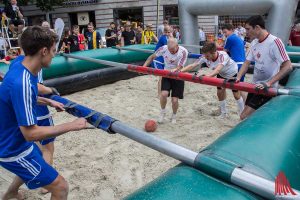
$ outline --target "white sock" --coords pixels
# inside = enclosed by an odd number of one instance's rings
[[[222,100],[224,101],[219,101],[220,103],[221,113],[229,113],[227,111],[226,104],[226,100]]]
[[[173,113],[172,116],[172,118],[176,118],[176,114]]]
[[[161,114],[166,114],[166,109],[161,109]]]
[[[236,100],[239,112],[239,116],[241,114],[244,109],[244,102],[242,97],[239,98],[241,99]]]

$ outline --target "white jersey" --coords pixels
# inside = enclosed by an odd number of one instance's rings
[[[233,61],[225,51],[217,51],[218,56],[216,60],[214,61],[210,61],[205,58],[206,57],[201,57],[194,62],[200,65],[203,63],[206,63],[208,67],[212,69],[213,71],[218,65],[222,64],[223,66],[220,72],[219,71],[219,75],[226,79],[231,78],[235,75],[236,75],[238,71],[238,67],[236,63],[236,62]]]
[[[234,33],[244,41],[244,40],[246,33],[246,29],[244,27],[240,27],[239,29],[239,27],[235,29],[234,32]]]
[[[249,53],[247,55],[246,59],[249,61],[253,61],[255,62],[253,78],[253,83],[267,82],[279,72],[281,64],[286,61],[290,60],[287,54],[284,46],[281,40],[273,35],[269,34],[266,39],[260,42],[256,39],[252,41]],[[273,83],[273,87],[277,87],[279,82]]]
[[[177,66],[181,66],[183,67],[187,60],[188,52],[184,47],[180,46],[177,52],[178,53],[173,54],[172,55],[168,49],[167,45],[165,45],[161,47],[155,52],[155,55],[158,57],[163,56],[165,65],[164,69],[169,70],[176,68]]]

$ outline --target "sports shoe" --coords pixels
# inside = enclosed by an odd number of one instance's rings
[[[217,117],[220,119],[225,119],[229,118],[229,117],[228,113],[222,113]]]
[[[176,124],[176,115],[173,114],[171,118],[171,122],[172,124]]]
[[[161,112],[158,120],[158,123],[163,123],[166,113],[165,112]]]
[[[221,108],[220,107],[217,109],[212,111],[210,115],[213,116],[217,116],[221,115]]]

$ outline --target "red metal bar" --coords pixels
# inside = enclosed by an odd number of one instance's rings
[[[260,94],[268,96],[277,96],[278,94],[277,89],[273,88],[270,88],[266,90],[261,90],[256,88],[254,84],[247,83],[245,82],[235,83],[229,82],[223,79],[212,77],[203,76],[199,77],[196,76],[188,73],[176,72],[172,72],[167,70],[163,70],[146,67],[132,65],[128,65],[127,69],[130,71],[146,74],[149,74],[174,79],[192,82],[197,83],[214,86],[243,91],[251,93]]]

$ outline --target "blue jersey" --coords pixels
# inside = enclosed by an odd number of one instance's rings
[[[245,60],[245,55],[244,42],[235,34],[231,34],[226,40],[224,49],[226,49],[229,53],[231,58],[236,62],[244,62]]]
[[[38,78],[32,74],[28,69],[23,66],[21,62],[16,62],[14,65],[7,73],[0,88],[0,154],[0,158],[5,158],[12,157],[18,155],[28,149],[32,146],[33,142],[27,142],[24,137],[19,127],[20,126],[29,126],[37,124],[37,119],[35,109],[37,102],[37,96],[38,92],[37,85]]]
[[[37,119],[38,121],[43,120],[49,118],[50,118],[50,113],[48,107],[45,105],[37,105],[36,107]],[[38,83],[43,84],[43,71],[41,68],[41,70],[38,74]]]
[[[37,105],[36,107],[36,111],[37,119],[40,120],[46,119],[50,117],[50,113],[47,106],[43,105]],[[9,67],[10,70],[14,65],[14,64],[18,62],[22,62],[23,61],[25,57],[24,55],[21,55],[19,56],[12,61]],[[41,70],[38,74],[38,83],[43,84],[43,73],[42,68]]]
[[[156,44],[155,51],[156,51],[161,47],[167,45],[168,37],[166,35],[162,35],[159,39],[158,43]],[[156,68],[163,69],[164,59],[161,55],[160,57],[157,57],[154,62],[158,62],[157,63],[153,65],[155,66],[159,66],[154,68]]]

